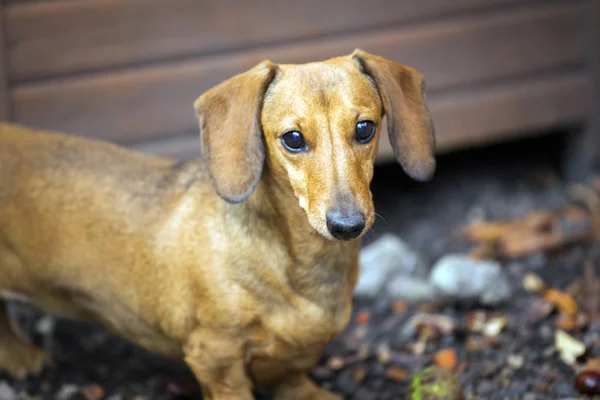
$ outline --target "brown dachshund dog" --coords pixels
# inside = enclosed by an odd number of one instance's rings
[[[185,361],[200,382],[205,400],[252,399],[253,387],[270,387],[274,399],[340,399],[319,387],[306,376],[319,359],[325,345],[347,325],[351,314],[351,294],[357,279],[360,239],[374,222],[374,208],[370,189],[383,115],[396,157],[408,175],[418,180],[429,180],[435,168],[433,127],[425,100],[423,76],[414,69],[356,49],[352,54],[310,64],[278,65],[265,61],[205,92],[194,104],[200,124],[203,157],[198,161],[184,163],[138,153],[103,142],[59,134],[34,131],[8,124],[0,125],[0,359],[0,367],[18,378],[41,370],[48,356],[25,341],[7,316],[6,301],[24,301],[57,315],[95,323],[153,352]]]

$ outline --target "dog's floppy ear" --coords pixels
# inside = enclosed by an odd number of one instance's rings
[[[412,68],[357,49],[351,54],[351,58],[358,61],[362,70],[374,81],[380,94],[388,123],[388,134],[395,156],[409,176],[416,180],[427,181],[432,177],[435,170],[435,141],[434,128],[425,99],[425,86],[422,74]]]
[[[207,157],[209,174],[219,196],[231,203],[238,203],[247,199],[256,187],[262,173],[264,158],[264,147],[262,135],[261,113],[264,94],[275,75],[277,66],[269,61],[264,61],[248,71],[237,75],[208,90],[198,98],[194,104],[199,120],[203,155]]]

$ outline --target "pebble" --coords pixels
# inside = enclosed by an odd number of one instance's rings
[[[563,396],[569,396],[574,394],[574,390],[572,385],[570,383],[566,382],[557,382],[554,386],[553,388],[556,395]]]
[[[389,281],[385,287],[387,295],[395,299],[399,299],[404,300],[410,303],[416,303],[435,300],[436,294],[436,289],[430,282],[426,280],[405,275],[398,275]]]
[[[512,294],[512,288],[499,263],[488,260],[478,260],[462,254],[450,254],[441,258],[434,266],[430,275],[430,282],[439,291],[442,296],[462,300],[477,300],[484,305],[493,306],[499,305],[510,298]]]
[[[64,384],[57,393],[56,396],[57,400],[67,400],[72,398],[79,393],[80,388],[77,385],[73,384]],[[2,399],[2,396],[0,396],[0,399]]]
[[[396,236],[391,234],[385,234],[377,240],[366,246],[361,250],[359,264],[360,262],[360,272],[358,282],[353,293],[357,296],[368,297],[376,297],[384,287],[386,283],[391,276],[408,276],[412,273],[419,263],[420,259],[419,255],[410,248],[403,240]]]
[[[18,400],[18,396],[16,392],[7,383],[3,381],[0,381],[0,399],[5,400]]]

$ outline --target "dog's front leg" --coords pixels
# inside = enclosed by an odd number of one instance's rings
[[[318,386],[304,373],[297,373],[289,376],[279,384],[275,388],[273,395],[273,400],[311,400],[315,399],[322,400],[342,400],[342,397],[323,389]]]
[[[205,400],[253,400],[251,379],[247,376],[244,361],[244,342],[238,338],[219,332],[214,332],[207,329],[199,329],[192,334],[184,347],[185,361],[191,369],[202,386],[202,392]]]

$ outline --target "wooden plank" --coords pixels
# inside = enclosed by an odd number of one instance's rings
[[[14,80],[19,81],[81,71],[96,70],[169,59],[201,53],[225,52],[259,44],[281,43],[289,40],[316,38],[347,31],[358,31],[462,11],[484,9],[495,5],[530,2],[531,0],[392,0],[308,0],[283,2],[279,0],[248,1],[244,0],[58,0],[21,3],[10,7],[8,13],[11,69]]]
[[[586,21],[587,25],[585,41],[586,45],[586,70],[590,76],[591,86],[590,96],[586,104],[587,117],[584,124],[572,130],[569,135],[564,156],[564,171],[567,178],[573,180],[585,179],[594,167],[600,167],[600,2],[596,0],[589,0]]]
[[[540,134],[546,129],[561,124],[575,123],[584,117],[586,100],[589,93],[586,74],[582,71],[550,75],[541,78],[516,81],[508,85],[488,86],[474,90],[459,91],[431,97],[430,106],[437,133],[437,148],[439,154],[465,146],[481,145],[524,136]],[[187,135],[132,145],[135,150],[186,160],[197,158],[200,154],[199,137],[198,132]],[[383,131],[380,143],[379,162],[387,162],[393,160],[393,154],[387,138],[387,132]]]
[[[6,50],[6,17],[5,6],[3,2],[5,0],[0,0],[0,121],[6,121],[10,120],[10,99],[8,81],[8,69],[7,71],[8,62]]]
[[[485,17],[479,15],[442,23],[404,29],[395,28],[376,33],[348,36],[335,41],[318,41],[300,46],[293,45],[224,56],[70,79],[18,86],[12,92],[16,121],[32,126],[107,139],[122,143],[127,143],[194,131],[196,125],[192,105],[197,96],[216,83],[248,68],[265,57],[277,62],[297,62],[312,61],[348,53],[357,47],[412,66],[424,73],[430,92],[466,85],[477,85],[487,81],[504,80],[514,77],[577,64],[582,61],[581,24],[581,6],[535,7],[518,13],[494,13]]]

